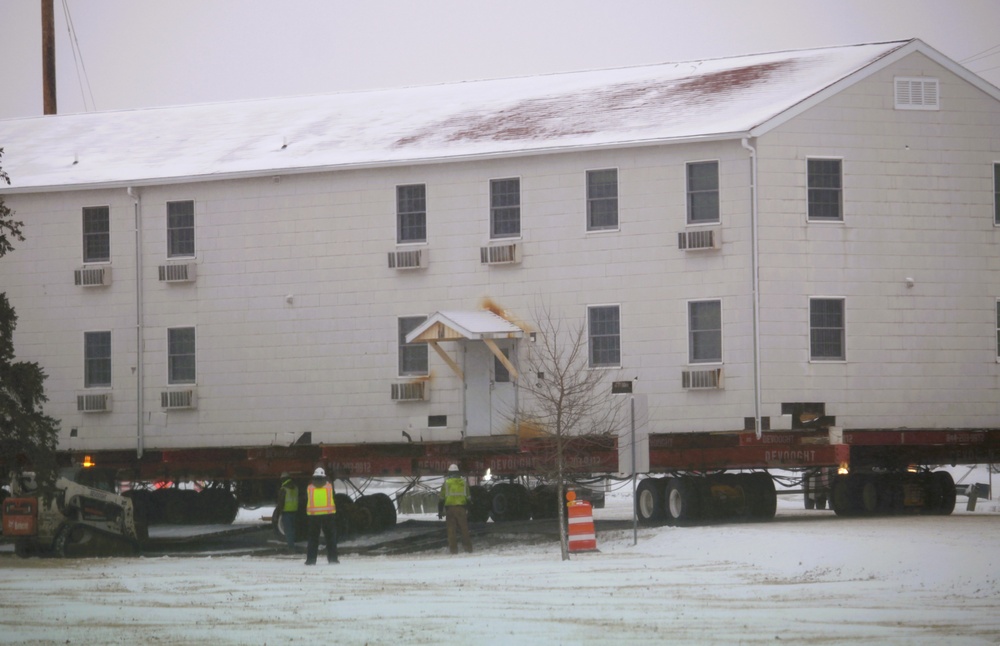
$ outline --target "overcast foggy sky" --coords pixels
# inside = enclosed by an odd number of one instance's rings
[[[529,0],[87,0],[55,0],[58,112],[127,109],[413,85],[701,59],[769,51],[918,38],[1000,87],[1000,0]],[[0,0],[0,119],[42,115],[40,0]],[[64,3],[68,5],[89,83],[82,91],[65,18]],[[984,52],[991,55],[963,62]]]

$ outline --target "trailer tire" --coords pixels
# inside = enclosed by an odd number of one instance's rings
[[[391,498],[386,494],[382,493],[375,493],[377,494],[365,495],[358,499],[356,504],[368,510],[372,519],[370,529],[373,532],[382,532],[394,526],[397,520],[395,507],[392,502]]]
[[[334,493],[334,499],[336,510],[336,523],[338,536],[338,540],[345,540],[356,530],[352,517],[354,513],[356,505],[349,495],[342,493]],[[306,507],[302,506],[299,511],[305,516],[304,511]],[[306,536],[308,522],[306,522],[306,531],[301,535]]]
[[[468,518],[469,522],[480,523],[484,523],[488,521],[490,517],[491,503],[489,492],[486,488],[480,485],[475,485],[470,487],[470,503],[468,513]]]
[[[533,519],[555,518],[558,514],[558,503],[559,505],[557,490],[553,485],[544,484],[536,486],[531,492],[531,515]]]
[[[695,478],[688,476],[682,476],[671,479],[667,487],[666,500],[668,512],[668,522],[674,525],[683,526],[692,524],[701,518],[701,502],[698,490],[698,482]]]
[[[530,519],[530,501],[527,490],[521,485],[510,483],[501,483],[490,489],[491,501],[491,510],[490,515],[494,522],[504,522]]]
[[[858,489],[858,498],[860,503],[860,510],[866,515],[872,515],[877,514],[884,505],[885,491],[882,480],[878,476],[870,475],[860,481]]]
[[[748,510],[751,518],[759,520],[768,520],[773,519],[776,513],[777,501],[776,491],[772,477],[767,472],[757,472],[743,475],[745,479],[744,491],[749,493]]]
[[[198,504],[207,519],[214,524],[232,524],[239,513],[239,505],[234,495],[226,489],[220,488],[207,488],[198,493]]]
[[[639,523],[648,526],[653,526],[661,524],[666,521],[665,503],[666,487],[666,478],[647,478],[639,482],[637,487],[635,503],[637,519]]]
[[[841,516],[850,516],[855,514],[852,502],[851,489],[848,476],[844,475],[838,475],[834,479],[831,485],[831,493],[829,503],[836,515]]]
[[[941,515],[949,515],[953,513],[956,501],[956,490],[954,480],[951,474],[946,471],[936,471],[931,474],[938,497],[937,506],[930,512]]]

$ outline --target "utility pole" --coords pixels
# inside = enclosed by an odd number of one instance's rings
[[[43,78],[43,115],[57,114],[56,89],[56,71],[53,0],[41,0],[42,32],[42,56]]]

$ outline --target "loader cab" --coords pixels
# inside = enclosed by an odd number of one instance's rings
[[[117,493],[117,481],[116,474],[114,470],[91,467],[75,466],[59,470],[59,476],[90,488],[113,493]]]

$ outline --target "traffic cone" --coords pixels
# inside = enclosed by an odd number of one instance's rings
[[[566,495],[568,502],[567,508],[568,522],[568,549],[570,553],[597,551],[596,536],[592,513],[592,505],[588,501],[576,500],[576,495],[574,491],[570,491]]]

